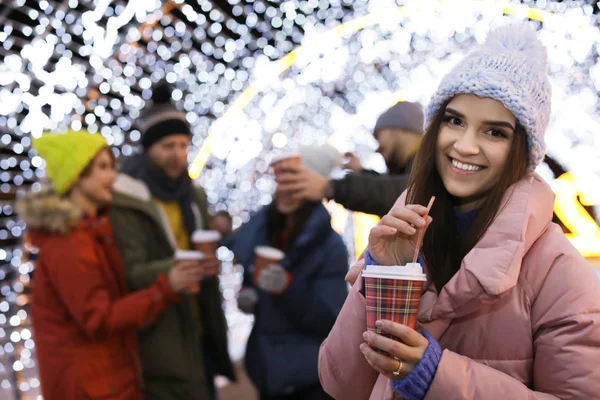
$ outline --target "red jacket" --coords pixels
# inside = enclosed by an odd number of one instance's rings
[[[168,304],[179,299],[168,286],[165,276],[160,276],[155,284],[143,290],[128,295],[121,258],[113,241],[113,232],[107,217],[83,219],[65,235],[47,233],[40,224],[29,224],[31,238],[34,245],[39,248],[39,255],[32,283],[32,313],[34,335],[43,395],[45,400],[58,400],[101,399],[121,400],[143,399],[136,330],[151,323]]]

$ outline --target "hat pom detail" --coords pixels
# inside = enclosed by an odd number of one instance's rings
[[[522,53],[531,61],[539,65],[540,67],[545,68],[547,64],[547,51],[537,36],[533,29],[526,25],[509,25],[497,29],[489,33],[487,38],[482,47],[492,53],[501,53],[509,51],[514,51]]]
[[[166,82],[162,82],[156,86],[153,90],[152,95],[152,101],[154,105],[162,104],[166,104],[170,103],[172,96],[172,89],[170,85]]]

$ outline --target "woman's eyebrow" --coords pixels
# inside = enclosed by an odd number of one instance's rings
[[[513,131],[517,130],[516,129],[512,124],[506,121],[482,121],[483,124],[488,125],[501,127],[505,127],[510,129]],[[465,118],[465,115],[458,111],[454,109],[447,107],[445,111],[448,113],[460,118]]]

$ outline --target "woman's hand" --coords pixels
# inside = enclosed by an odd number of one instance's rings
[[[408,326],[390,321],[384,320],[376,322],[378,328],[385,332],[397,337],[400,341],[393,340],[377,334],[373,332],[366,332],[362,335],[366,342],[360,345],[360,349],[371,366],[377,371],[392,380],[402,379],[409,375],[416,367],[423,357],[429,345],[427,338]],[[389,356],[377,353],[372,347],[377,348],[387,352]]]
[[[357,279],[360,273],[364,268],[365,266],[365,260],[364,258],[360,258],[350,267],[345,277],[346,282],[347,282],[352,286],[353,286]]]
[[[368,249],[371,256],[379,265],[404,265],[411,261],[415,250],[417,239],[417,229],[425,228],[432,222],[432,218],[427,215],[427,222],[424,218],[428,212],[427,207],[420,205],[407,205],[405,206],[394,206],[387,215],[382,218],[376,227],[370,230]]]
[[[259,274],[257,286],[262,289],[272,294],[279,295],[283,293],[288,288],[291,279],[289,274],[280,264],[272,264],[267,267],[262,269]]]

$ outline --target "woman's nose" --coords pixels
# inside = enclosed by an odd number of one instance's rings
[[[467,156],[471,155],[475,155],[479,153],[479,147],[477,137],[477,133],[472,130],[468,130],[464,132],[464,133],[454,144],[454,149],[461,155]]]

